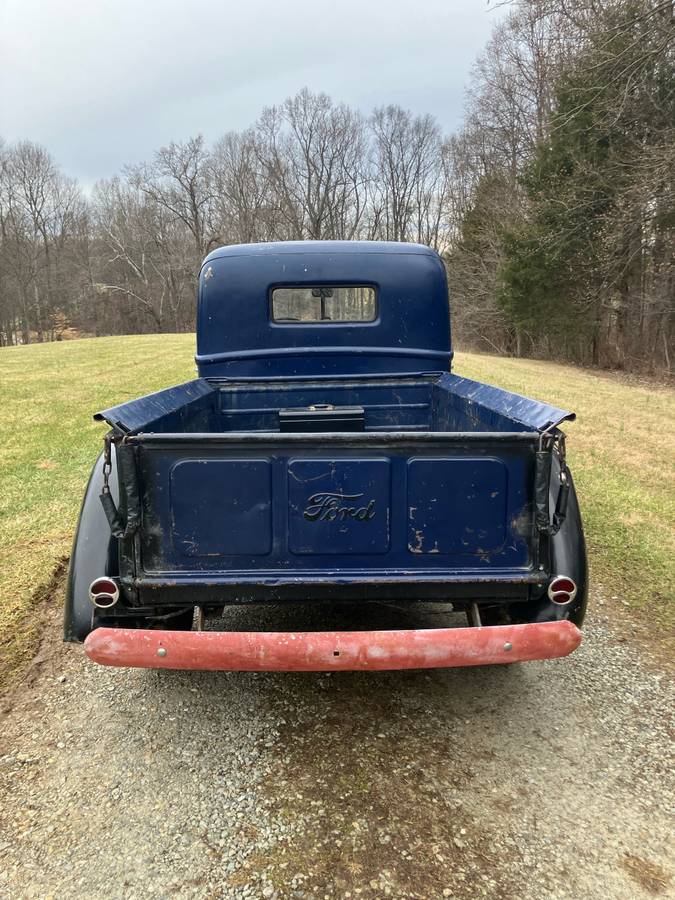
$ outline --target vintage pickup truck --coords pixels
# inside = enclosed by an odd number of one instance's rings
[[[84,642],[87,655],[101,664],[180,669],[265,670],[399,669],[491,664],[565,656],[579,646],[587,596],[587,567],[581,520],[559,424],[575,417],[567,411],[453,374],[446,272],[438,254],[414,244],[366,242],[290,242],[222,247],[205,258],[199,279],[196,380],[104,410],[94,416],[111,426],[86,490],[71,560],[65,618],[65,639]],[[215,630],[233,604],[287,604],[311,604],[315,622],[341,602],[447,609],[446,627],[308,630]]]

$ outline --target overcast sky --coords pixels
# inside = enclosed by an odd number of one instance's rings
[[[9,141],[24,137],[45,144],[63,169],[88,184],[114,173],[123,165],[149,158],[158,146],[202,132],[210,141],[228,130],[242,129],[255,121],[263,106],[277,103],[306,86],[369,112],[376,104],[397,103],[416,112],[432,112],[449,133],[461,122],[465,87],[471,65],[503,11],[487,0],[253,0],[179,0],[0,0],[0,135]]]

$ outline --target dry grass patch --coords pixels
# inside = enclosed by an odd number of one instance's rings
[[[656,896],[665,894],[671,881],[669,876],[662,867],[641,857],[625,852],[620,861],[621,865],[635,882],[647,892]]]

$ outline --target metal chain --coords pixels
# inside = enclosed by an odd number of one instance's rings
[[[566,435],[562,432],[558,432],[556,441],[558,448],[559,456],[562,464],[564,465],[566,460]]]
[[[109,479],[112,468],[111,450],[112,442],[112,437],[110,433],[107,433],[104,438],[103,465],[103,479],[102,494],[110,494]]]
[[[569,472],[566,462],[566,448],[565,435],[561,432],[559,432],[554,443],[557,447],[559,459],[559,480],[560,484],[559,491],[553,516],[553,529],[552,533],[555,534],[559,531],[566,518],[570,487]]]
[[[560,467],[560,471],[559,475],[561,484],[566,484],[568,479],[567,476],[566,453],[566,438],[564,433],[559,432],[556,438],[556,442],[558,451]]]
[[[566,453],[566,436],[561,430],[554,433],[550,431],[545,431],[540,434],[539,445],[539,450],[549,450],[553,451],[557,448],[560,466],[559,469],[559,479],[561,484],[566,484],[568,480],[567,476]]]

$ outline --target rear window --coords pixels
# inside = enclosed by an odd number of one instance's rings
[[[273,321],[284,324],[307,323],[338,323],[369,322],[374,321],[377,315],[377,300],[375,288],[371,286],[356,285],[352,286],[322,286],[281,287],[272,289],[272,300],[271,305]]]

